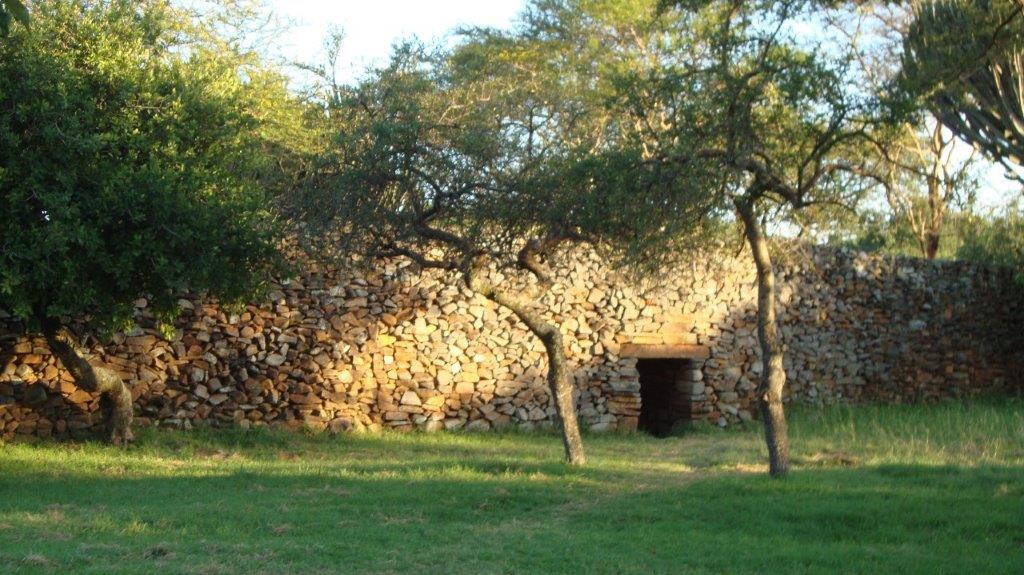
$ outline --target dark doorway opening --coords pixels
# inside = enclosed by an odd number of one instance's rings
[[[691,421],[692,372],[693,368],[691,361],[686,359],[656,359],[640,359],[637,364],[640,385],[641,407],[638,423],[639,429],[657,437],[665,437],[671,434],[676,425]]]

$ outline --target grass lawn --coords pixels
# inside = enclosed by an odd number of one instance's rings
[[[1024,573],[1024,400],[922,406],[804,409],[791,414],[795,468],[787,480],[768,479],[758,427],[723,431],[704,427],[667,439],[611,434],[585,437],[591,463],[583,469],[562,465],[559,439],[551,434],[390,434],[339,437],[232,431],[171,432],[143,431],[139,443],[126,452],[98,444],[9,444],[0,448],[0,572],[170,573],[515,573],[848,572],[871,573]]]

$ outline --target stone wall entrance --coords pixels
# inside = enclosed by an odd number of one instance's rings
[[[658,437],[669,436],[676,426],[691,421],[693,414],[691,399],[693,394],[694,367],[692,360],[672,358],[640,359],[637,364],[639,375],[641,406],[637,429]]]
[[[621,414],[620,427],[627,430],[638,429],[659,437],[668,436],[677,424],[705,418],[708,414],[703,369],[711,351],[705,346],[696,344],[690,333],[681,330],[671,334],[623,334],[629,341],[620,347],[624,361],[630,361],[632,379],[613,382],[612,388],[615,393],[608,404]]]

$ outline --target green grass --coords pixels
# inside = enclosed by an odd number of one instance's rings
[[[788,480],[770,480],[764,473],[762,438],[757,427],[722,431],[703,427],[663,441],[641,435],[591,435],[586,438],[591,464],[581,469],[560,464],[560,441],[551,434],[395,434],[338,437],[228,431],[143,432],[140,443],[126,452],[98,444],[9,444],[0,449],[0,572],[179,573],[316,573],[339,572],[412,573],[667,573],[698,572],[1024,573],[1024,400],[797,411],[791,419],[795,468]]]

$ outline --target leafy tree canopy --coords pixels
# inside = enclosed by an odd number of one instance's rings
[[[568,173],[576,186],[576,204],[590,207],[583,219],[588,230],[625,246],[628,259],[656,270],[687,247],[697,246],[705,228],[732,211],[734,200],[746,195],[777,222],[831,217],[835,205],[852,202],[864,189],[854,171],[863,154],[855,143],[871,120],[872,98],[851,86],[849,56],[843,47],[803,33],[820,17],[821,3],[808,1],[756,2],[697,1],[663,3],[648,35],[657,41],[639,41],[650,53],[611,74],[603,100],[608,109],[607,137],[599,147],[581,150]]]
[[[0,46],[0,207],[0,307],[27,321],[85,314],[107,328],[128,318],[133,299],[145,294],[159,313],[173,314],[180,289],[206,290],[223,298],[236,300],[252,292],[275,263],[275,227],[267,208],[267,193],[260,186],[280,176],[279,159],[272,153],[283,129],[272,118],[291,115],[295,104],[288,100],[281,78],[209,40],[215,35],[200,22],[160,0],[60,1],[34,1],[31,28],[15,28]]]

